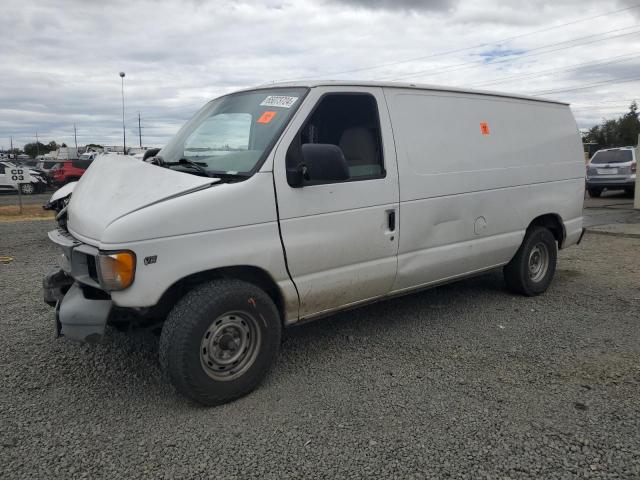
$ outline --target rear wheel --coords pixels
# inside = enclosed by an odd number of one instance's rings
[[[557,257],[557,249],[555,237],[547,228],[535,226],[528,229],[522,244],[513,258],[503,269],[504,277],[508,288],[513,292],[530,296],[538,295],[546,291],[550,284],[555,273]]]
[[[35,193],[35,188],[33,184],[29,183],[23,183],[25,184],[20,184],[20,189],[21,193],[27,195],[31,195]]]
[[[631,196],[633,196],[635,192],[635,188],[633,187],[629,187],[625,188],[625,194]]]
[[[602,189],[598,188],[589,188],[588,191],[590,197],[595,198],[600,197],[601,193],[602,193]]]
[[[235,280],[217,280],[197,287],[182,298],[171,311],[162,329],[159,348],[160,362],[172,383],[180,393],[204,405],[210,406],[228,402],[244,395],[256,388],[265,376],[279,349],[281,334],[281,325],[279,313],[270,297],[262,290],[251,284]]]

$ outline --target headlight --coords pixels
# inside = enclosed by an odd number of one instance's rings
[[[107,291],[116,291],[125,289],[133,283],[135,273],[136,257],[132,251],[117,251],[113,252],[100,252],[98,259],[99,280],[102,287]]]

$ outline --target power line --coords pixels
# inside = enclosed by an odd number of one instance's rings
[[[605,106],[604,105],[598,106],[570,107],[573,111],[596,110],[617,109],[615,110],[623,109],[627,109],[629,108],[629,104],[624,103],[626,104],[609,105]]]
[[[371,70],[429,59],[475,49],[488,46],[502,44],[520,38],[545,32],[564,27],[623,12],[638,8],[640,8],[640,4],[599,14],[594,16],[576,20],[558,25],[537,30],[505,38],[499,39],[493,42],[483,43],[467,47],[440,52],[424,56],[364,67],[353,69],[329,73],[325,75],[340,75],[349,73],[353,73]],[[289,81],[308,79],[317,77],[314,75],[295,78]]]
[[[404,79],[419,76],[427,76],[465,69],[480,65],[503,63],[539,55],[542,55],[572,48],[579,46],[587,45],[626,36],[640,33],[640,30],[629,32],[626,33],[574,44],[559,48],[535,53],[529,53],[512,58],[502,58],[494,61],[493,59],[488,62],[481,60],[469,61],[454,65],[451,65],[442,69],[433,68],[428,70],[403,75],[393,78],[392,80]],[[578,37],[570,40],[554,43],[528,50],[528,52],[536,51],[555,46],[573,42],[579,40],[605,35],[610,33],[617,32],[631,28],[638,28],[634,25],[596,34],[582,37]]]
[[[589,106],[608,103],[621,103],[623,102],[630,103],[638,100],[636,99],[619,99],[615,100],[606,100],[594,102],[591,102],[587,104],[582,104],[578,103],[576,104],[572,104],[572,106],[574,105],[578,106],[582,105],[585,106]]]
[[[550,90],[544,91],[540,91],[535,93],[529,95],[536,96],[566,92],[576,91],[583,90],[603,85],[611,84],[624,83],[640,80],[640,77],[634,77],[632,78],[621,79],[615,80],[611,80],[592,84],[580,87]]]
[[[613,57],[608,60],[603,61],[601,60],[597,61],[585,62],[568,66],[568,67],[549,69],[540,71],[503,77],[499,79],[481,83],[473,86],[476,88],[503,83],[526,78],[541,76],[551,73],[566,72],[580,69],[581,67],[590,66],[600,66],[623,62],[640,57],[640,54],[631,55],[625,54],[617,57]]]

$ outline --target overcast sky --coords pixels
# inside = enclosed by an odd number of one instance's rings
[[[631,8],[640,0],[514,0],[506,1],[428,0],[185,0],[181,1],[143,0],[3,0],[0,18],[0,147],[8,148],[10,135],[18,147],[34,139],[36,130],[44,144],[52,140],[73,144],[73,123],[78,127],[78,143],[122,144],[121,104],[119,71],[125,71],[127,144],[137,142],[137,114],[141,114],[144,145],[162,145],[204,102],[235,89],[280,80],[304,78],[390,80],[480,88],[541,95],[573,103],[579,127],[589,127],[602,119],[625,113],[631,100],[640,98],[640,8]]]

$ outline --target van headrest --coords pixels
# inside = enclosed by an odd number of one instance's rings
[[[339,144],[349,165],[366,165],[379,163],[378,159],[378,155],[375,138],[371,132],[366,127],[354,127],[345,130],[341,136]]]

